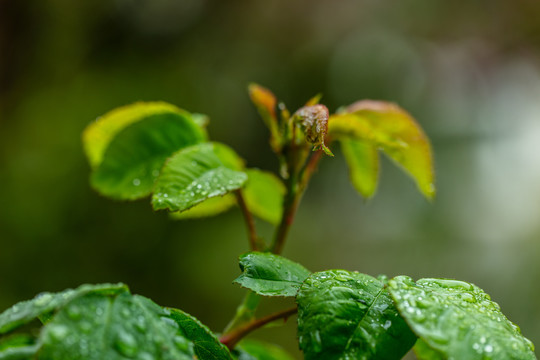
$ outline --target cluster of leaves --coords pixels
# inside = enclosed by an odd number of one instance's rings
[[[126,359],[291,360],[290,356],[274,345],[242,339],[250,332],[273,321],[298,313],[298,341],[306,359],[399,359],[413,347],[420,360],[455,359],[535,359],[532,343],[521,335],[520,330],[503,315],[498,306],[478,287],[461,281],[444,279],[422,279],[415,282],[405,275],[390,279],[341,270],[331,270],[314,273],[279,255],[299,202],[323,153],[333,157],[332,144],[338,141],[348,166],[353,187],[367,199],[376,192],[379,170],[379,151],[383,152],[414,179],[421,193],[430,200],[435,194],[431,149],[427,138],[411,116],[397,105],[376,101],[360,101],[331,114],[317,95],[292,114],[269,90],[254,84],[249,87],[250,96],[270,132],[270,145],[280,161],[279,175],[246,166],[245,162],[229,146],[207,139],[207,116],[191,113],[163,102],[138,103],[113,110],[87,127],[83,135],[85,151],[92,169],[91,184],[101,194],[119,200],[133,200],[150,197],[154,210],[168,210],[174,219],[184,219],[216,215],[238,204],[248,224],[251,252],[240,257],[241,275],[234,282],[250,290],[234,319],[220,338],[192,316],[176,309],[162,307],[139,295],[132,295],[124,284],[86,285],[56,294],[44,293],[32,300],[17,304],[0,315],[0,360]],[[254,317],[261,296],[295,297],[296,307],[261,318]],[[252,214],[276,226],[275,237],[270,245],[257,236]],[[43,326],[35,326],[38,318]]]
[[[384,276],[374,277],[361,273],[342,270],[331,270],[312,273],[300,265],[277,255],[257,252],[252,252],[242,256],[239,261],[243,273],[235,282],[260,295],[294,297],[298,306],[298,341],[306,359],[401,359],[413,346],[418,359],[425,360],[450,359],[536,359],[532,343],[521,335],[519,328],[503,315],[497,303],[491,301],[489,296],[476,286],[462,281],[446,279],[422,279],[415,282],[407,276],[398,276],[389,280]]]

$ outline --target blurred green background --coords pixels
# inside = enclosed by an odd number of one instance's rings
[[[135,293],[146,295],[162,305],[178,307],[192,313],[216,331],[223,329],[244,292],[230,283],[239,273],[236,256],[248,248],[240,211],[205,220],[172,222],[162,213],[153,213],[148,202],[122,203],[102,198],[88,187],[89,168],[82,152],[80,133],[89,122],[115,107],[141,100],[166,100],[190,111],[209,114],[211,137],[229,144],[247,159],[249,165],[276,171],[277,164],[267,146],[267,132],[247,97],[246,86],[251,80],[263,84],[294,110],[319,91],[330,109],[365,98],[395,101],[414,115],[432,140],[436,161],[438,196],[431,205],[416,191],[414,183],[388,161],[384,161],[378,194],[366,204],[349,184],[342,154],[324,160],[304,199],[284,254],[314,271],[339,267],[374,274],[460,278],[485,289],[527,336],[540,347],[540,109],[540,2],[532,0],[495,1],[383,0],[212,1],[198,0],[0,0],[0,272],[0,310],[45,290],[55,291],[85,283],[125,281]],[[283,328],[266,328],[254,336],[277,341],[296,354],[294,321]],[[283,305],[278,301],[267,301],[261,313]],[[272,229],[260,223],[267,237]]]

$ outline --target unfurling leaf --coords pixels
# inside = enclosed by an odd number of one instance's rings
[[[311,272],[299,264],[280,256],[269,253],[255,252],[251,252],[240,256],[240,267],[243,274],[238,277],[234,282],[260,295],[269,296],[295,296],[302,283],[309,275]]]
[[[279,152],[280,148],[280,138],[278,120],[276,113],[277,100],[274,94],[268,89],[257,84],[253,83],[248,86],[248,91],[252,102],[256,107],[263,120],[270,131],[270,143],[274,152]]]
[[[315,150],[321,149],[328,155],[333,156],[332,152],[325,146],[325,138],[328,131],[328,126],[329,112],[326,106],[318,104],[318,105],[305,106],[296,111],[293,118],[300,126],[304,133],[307,142],[313,144]]]
[[[435,196],[433,161],[431,147],[427,138],[421,128],[408,113],[395,104],[378,101],[371,101],[367,100],[358,102],[350,106],[344,111],[330,117],[328,127],[329,137],[336,140],[347,139],[353,139],[368,143],[380,149],[407,172],[416,182],[419,189],[429,200]]]
[[[522,335],[518,327],[508,320],[502,313],[498,304],[492,301],[488,295],[475,285],[461,281],[445,279],[422,279],[415,282],[407,276],[399,276],[389,281],[389,290],[401,315],[407,322],[412,330],[422,339],[423,343],[419,343],[416,350],[420,360],[438,359],[432,354],[437,354],[439,359],[485,359],[532,360],[536,359],[532,343]]]
[[[399,315],[382,281],[367,275],[340,270],[330,270],[313,274],[305,280],[298,293],[296,299],[298,306],[298,334],[300,347],[303,351],[306,360],[327,359],[365,359],[388,360],[401,359],[413,345],[416,339],[405,322]]]
[[[218,143],[202,143],[181,150],[170,157],[164,166],[156,183],[152,200],[152,204],[155,210],[167,209],[171,211],[184,211],[208,199],[226,194],[242,187],[247,180],[247,174],[238,170],[243,167],[243,162],[230,147]]]

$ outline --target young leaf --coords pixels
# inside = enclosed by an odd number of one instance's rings
[[[278,121],[276,111],[277,100],[274,94],[268,89],[254,83],[253,83],[248,86],[248,90],[251,101],[256,107],[263,120],[270,131],[270,143],[274,152],[279,152],[280,148],[280,140]]]
[[[292,360],[295,359],[284,350],[278,346],[271,344],[255,340],[247,339],[241,341],[234,351],[235,359],[240,360]]]
[[[178,150],[201,142],[205,140],[205,135],[202,129],[189,117],[178,113],[168,112],[145,117],[143,121],[138,121],[120,131],[110,142],[103,156],[103,160],[91,175],[91,184],[98,191],[104,195],[118,199],[131,200],[145,197],[151,193],[155,181],[163,164],[168,157]]]
[[[100,117],[94,122],[87,126],[83,133],[83,141],[84,149],[91,167],[94,169],[102,162],[104,153],[112,139],[122,130],[133,123],[141,121],[151,116],[160,114],[169,113],[177,114],[182,117],[193,117],[195,122],[199,121],[205,115],[195,114],[192,115],[185,111],[165,102],[139,102],[133,104],[117,108]]]
[[[536,359],[532,343],[522,335],[518,327],[509,321],[501,312],[498,304],[490,300],[489,296],[476,286],[462,281],[443,279],[421,279],[415,283],[411,278],[404,276],[399,276],[389,281],[389,290],[396,304],[399,311],[412,329],[434,353],[439,353],[441,358],[466,359],[513,359],[518,360]],[[428,352],[420,347],[420,359],[432,359]]]
[[[156,183],[152,200],[152,204],[155,210],[167,209],[171,211],[184,211],[210,198],[224,195],[234,190],[241,188],[247,180],[247,175],[243,172],[232,169],[241,169],[243,164],[241,159],[227,146],[217,143],[203,143],[183,149],[176,153],[166,162]]]
[[[304,353],[305,359],[371,359],[384,360],[401,359],[413,345],[416,339],[405,322],[399,315],[389,295],[382,282],[368,275],[340,270],[331,270],[312,274],[307,278],[298,293],[296,299],[298,306],[298,328],[299,344]]]
[[[377,188],[379,169],[379,156],[375,146],[364,141],[343,138],[340,141],[343,154],[348,165],[350,178],[351,182],[355,188],[364,198],[368,199],[373,196]]]
[[[346,111],[332,116],[329,120],[329,136],[334,139],[351,138],[367,142],[381,149],[394,161],[398,164],[415,180],[420,191],[429,199],[433,198],[435,194],[432,153],[429,141],[420,127],[408,113],[395,104],[378,101],[360,101],[348,107]]]
[[[295,296],[302,283],[309,275],[311,272],[299,264],[280,256],[269,253],[255,252],[251,252],[240,256],[240,268],[243,273],[234,282],[260,295],[269,296]]]
[[[193,342],[194,346],[194,350],[199,360],[232,360],[232,357],[227,347],[220,343],[219,339],[204,325],[201,323],[194,317],[180,310],[169,308],[170,313],[169,317],[175,321],[183,332],[186,338]]]
[[[51,312],[63,306],[74,299],[89,293],[115,294],[128,291],[127,287],[122,284],[101,284],[99,285],[83,285],[75,289],[69,289],[59,293],[42,293],[31,300],[20,302],[0,314],[0,334],[6,333],[23,325],[41,316]]]
[[[206,200],[185,211],[171,213],[170,217],[175,220],[182,220],[191,219],[214,216],[224,212],[228,210],[236,204],[236,200],[234,194],[225,194],[227,195],[211,198]]]
[[[39,354],[39,359],[70,360],[75,359],[98,360],[122,360],[127,358],[172,360],[193,359],[194,355],[193,344],[181,334],[176,323],[168,317],[168,312],[148,299],[141,296],[129,294],[125,292],[114,296],[106,296],[102,294],[91,293],[73,300],[59,311],[50,322],[46,324],[41,333],[40,339],[41,347]]]
[[[277,225],[281,219],[282,213],[283,198],[286,191],[285,187],[281,180],[272,173],[256,169],[247,169],[248,180],[244,189],[243,193],[248,209],[255,215],[272,224]]]
[[[329,110],[326,106],[318,104],[319,105],[305,106],[296,111],[293,117],[300,126],[305,136],[306,142],[313,144],[315,150],[322,149],[328,156],[333,156],[332,152],[326,147],[325,140],[328,129]]]

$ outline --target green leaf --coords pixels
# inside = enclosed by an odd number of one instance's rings
[[[0,360],[26,360],[33,359],[35,354],[38,349],[38,345],[34,345],[36,340],[33,336],[31,336],[24,334],[17,334],[4,338],[0,340]]]
[[[89,293],[115,294],[127,291],[127,287],[122,284],[101,284],[99,285],[83,285],[74,290],[69,289],[59,293],[42,293],[31,300],[20,302],[0,314],[0,334],[6,333],[23,325],[41,316],[49,313],[63,306],[74,299]]]
[[[312,274],[304,283],[300,289],[296,299],[298,306],[298,328],[299,344],[307,360],[314,359],[359,359],[382,360],[401,359],[413,345],[416,339],[405,322],[399,315],[389,295],[382,282],[368,275],[340,270],[331,270]]]
[[[210,198],[224,195],[234,190],[241,188],[247,180],[247,174],[233,169],[241,169],[243,165],[241,160],[232,149],[222,144],[216,143],[203,143],[183,149],[176,153],[166,162],[156,183],[152,200],[152,204],[155,210],[166,209],[173,211],[184,211]]]
[[[417,358],[423,360],[445,360],[445,358],[442,354],[431,348],[421,339],[418,339],[416,343],[413,348]]]
[[[170,313],[169,317],[175,321],[183,332],[186,338],[193,342],[196,355],[201,360],[231,360],[232,356],[226,346],[222,344],[216,336],[204,325],[196,318],[180,310],[169,308]]]
[[[351,182],[355,188],[363,197],[367,199],[372,197],[376,191],[379,171],[379,158],[377,150],[375,146],[364,141],[343,138],[341,141],[341,148],[349,169],[349,174]]]
[[[345,112],[339,113],[330,117],[329,122],[329,136],[333,139],[351,138],[367,142],[379,148],[395,162],[403,168],[416,182],[419,189],[429,200],[435,196],[433,161],[431,147],[428,139],[421,128],[408,113],[395,104],[378,101],[368,101],[358,102],[348,107]]]
[[[150,194],[161,169],[166,159],[178,150],[204,141],[205,137],[203,130],[188,117],[175,113],[161,113],[163,114],[152,115],[123,129],[112,139],[103,156],[103,160],[91,176],[91,185],[102,194],[116,199],[131,200],[141,198]]]
[[[204,201],[185,211],[171,213],[170,217],[175,220],[182,220],[199,218],[215,216],[228,210],[236,204],[236,199],[234,195],[230,194],[226,194],[226,195],[218,197],[211,198]]]
[[[269,296],[295,296],[302,283],[309,275],[311,272],[299,264],[280,256],[269,253],[255,252],[251,252],[240,256],[240,267],[243,274],[238,277],[234,282],[260,295]]]
[[[39,360],[70,360],[74,359],[97,360],[122,360],[127,358],[172,360],[193,359],[193,344],[183,336],[179,329],[178,324],[168,317],[169,312],[144,297],[125,292],[115,296],[108,296],[97,293],[90,293],[74,300],[61,309],[43,329],[40,337],[41,347],[39,354]]]
[[[284,350],[280,347],[273,344],[268,343],[250,339],[246,339],[241,341],[234,351],[235,358],[238,360],[292,360],[295,359]]]
[[[536,358],[533,352],[534,348],[531,342],[522,335],[518,327],[508,320],[502,313],[498,304],[490,300],[489,296],[476,286],[462,281],[443,279],[421,279],[415,283],[410,277],[400,276],[389,281],[389,290],[396,303],[401,314],[415,333],[435,352],[441,353],[443,358],[464,359],[516,359],[524,360]],[[433,359],[427,356],[420,359]]]
[[[143,120],[151,116],[167,113],[173,113],[185,118],[193,117],[194,121],[202,123],[203,115],[197,114],[192,115],[185,111],[165,102],[139,102],[133,104],[117,108],[100,117],[94,122],[87,126],[83,133],[83,141],[84,149],[90,164],[93,169],[97,168],[102,162],[105,151],[114,137],[123,129],[132,124]]]
[[[271,172],[264,171],[256,169],[247,169],[248,181],[243,191],[243,195],[245,199],[248,209],[256,216],[274,225],[278,224],[282,215],[283,198],[286,191],[285,187],[281,180]]]

